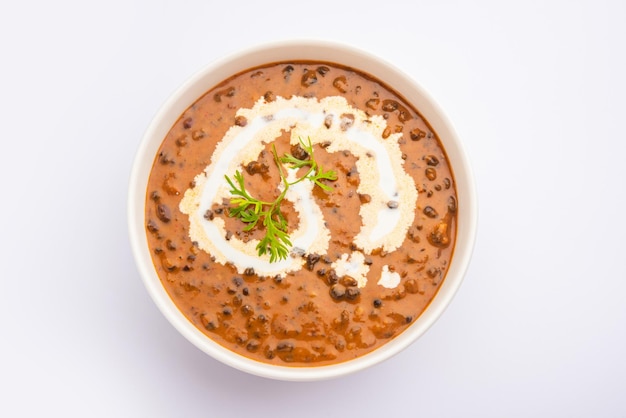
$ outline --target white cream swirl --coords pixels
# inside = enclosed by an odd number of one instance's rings
[[[414,218],[417,196],[417,192],[413,179],[404,171],[401,151],[398,142],[400,133],[382,137],[387,122],[380,116],[369,116],[364,112],[349,105],[344,97],[336,96],[320,99],[293,96],[289,100],[278,96],[272,103],[260,98],[251,109],[241,108],[236,114],[247,119],[245,126],[232,126],[217,145],[209,166],[195,178],[195,186],[187,190],[180,204],[181,211],[190,217],[189,237],[198,243],[200,248],[214,256],[218,263],[233,263],[240,273],[251,266],[259,275],[274,275],[299,270],[304,262],[303,257],[292,257],[273,263],[269,263],[269,256],[259,257],[256,250],[257,240],[243,242],[234,236],[227,240],[223,220],[217,217],[212,220],[205,219],[203,215],[215,203],[231,197],[224,175],[232,177],[236,170],[256,159],[261,151],[285,131],[289,131],[291,144],[297,144],[300,138],[310,138],[312,144],[331,144],[325,148],[330,153],[348,150],[357,157],[356,167],[360,174],[360,183],[356,192],[370,195],[371,201],[361,205],[360,212],[362,227],[354,242],[367,255],[378,247],[391,252],[401,245]],[[325,254],[328,249],[331,233],[325,225],[322,212],[312,196],[313,183],[304,181],[290,188],[285,198],[292,202],[300,220],[298,227],[290,234],[293,245],[307,253]]]

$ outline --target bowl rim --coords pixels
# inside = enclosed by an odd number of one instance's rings
[[[386,60],[350,45],[333,41],[310,39],[291,39],[258,44],[227,55],[206,65],[180,85],[161,106],[149,124],[138,146],[130,174],[127,207],[128,232],[133,256],[143,282],[154,303],[174,328],[199,349],[219,361],[234,368],[257,376],[288,381],[313,381],[345,376],[381,363],[402,351],[423,335],[437,320],[449,305],[463,282],[475,245],[478,218],[478,208],[475,181],[466,150],[451,122],[437,102],[418,82]],[[157,151],[168,131],[184,110],[208,90],[238,72],[263,64],[289,60],[306,60],[331,62],[350,67],[374,76],[399,93],[413,105],[439,136],[451,165],[457,189],[458,206],[457,231],[454,253],[447,273],[440,288],[427,308],[407,329],[379,348],[356,359],[325,366],[301,367],[278,366],[259,362],[236,353],[220,345],[202,333],[180,312],[163,287],[154,267],[148,248],[145,227],[145,201],[148,177]]]

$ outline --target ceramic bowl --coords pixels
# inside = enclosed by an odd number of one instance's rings
[[[477,201],[473,177],[466,153],[451,123],[435,100],[412,78],[391,64],[367,52],[345,45],[323,41],[298,40],[259,45],[218,60],[207,66],[182,84],[162,106],[147,129],[137,152],[131,174],[128,199],[128,220],[131,246],[138,269],[148,292],[161,312],[182,335],[201,350],[223,363],[251,374],[275,379],[295,381],[311,381],[338,377],[360,371],[388,359],[418,340],[437,320],[451,302],[462,281],[471,258],[477,226]],[[263,64],[287,60],[316,60],[336,63],[369,73],[384,82],[414,105],[438,135],[446,151],[455,176],[458,201],[458,228],[453,258],[445,279],[434,299],[420,317],[406,330],[378,349],[357,359],[329,366],[305,367],[287,367],[260,363],[235,353],[211,340],[186,319],[167,294],[158,277],[151,258],[146,237],[145,201],[147,182],[157,150],[169,130],[186,108],[218,83],[241,71]]]

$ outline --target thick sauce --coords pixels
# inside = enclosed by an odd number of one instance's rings
[[[180,310],[201,331],[220,344],[240,354],[262,362],[281,365],[304,366],[324,365],[350,360],[376,349],[404,330],[423,312],[441,285],[452,257],[456,230],[457,202],[453,175],[440,142],[425,120],[403,98],[366,74],[330,63],[284,62],[244,71],[215,87],[184,112],[163,141],[150,175],[146,200],[146,229],[153,260],[162,283]],[[280,176],[272,153],[303,155],[297,138],[310,131],[315,159],[322,168],[337,172],[337,181],[323,181],[333,189],[327,192],[318,187],[310,187],[308,205],[319,212],[305,212],[300,206],[304,197],[285,200],[281,207],[291,233],[319,216],[318,234],[308,248],[294,247],[284,264],[250,261],[242,247],[256,243],[266,233],[262,225],[245,232],[246,223],[228,215],[231,205],[222,171],[232,177],[234,167],[244,174],[246,190],[257,199],[271,201],[280,194]],[[280,115],[293,112],[294,102],[299,109],[294,119],[286,119],[269,138],[236,146],[246,132],[252,132],[252,125],[267,122],[258,131],[269,131],[273,123],[282,123]],[[361,150],[358,134],[353,145],[342,142],[338,138],[374,124],[370,136],[376,141]],[[251,152],[246,161],[226,161],[230,166],[217,167],[227,154],[228,138],[236,151],[243,148]],[[397,180],[396,195],[385,198],[367,176],[378,176],[381,189]],[[218,173],[217,190],[211,195],[207,190],[211,173]],[[236,246],[241,253],[222,251],[213,241]],[[364,235],[363,219],[374,219],[376,226]],[[345,111],[333,113],[329,102],[339,103]],[[379,235],[401,231],[399,236],[389,240]],[[218,239],[211,239],[208,230],[221,231]],[[374,209],[376,201],[382,201],[382,208]],[[307,131],[303,126],[316,126]]]

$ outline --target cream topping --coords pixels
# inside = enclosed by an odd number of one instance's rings
[[[400,282],[401,277],[399,273],[390,271],[388,265],[383,266],[381,277],[377,283],[377,284],[390,289],[397,287]]]
[[[380,116],[369,116],[364,112],[349,105],[345,98],[338,96],[328,97],[320,100],[295,96],[289,99],[278,97],[272,103],[260,98],[251,109],[241,108],[236,114],[247,119],[246,126],[232,126],[217,145],[209,165],[195,179],[195,186],[187,190],[180,204],[181,211],[190,217],[190,238],[198,243],[201,249],[213,255],[217,262],[233,264],[241,272],[252,266],[258,274],[271,276],[301,269],[304,262],[302,257],[294,256],[270,264],[268,255],[259,258],[256,250],[257,240],[243,241],[234,236],[227,241],[224,221],[216,217],[212,220],[205,219],[203,215],[215,203],[231,197],[224,176],[232,177],[237,170],[256,159],[261,151],[285,131],[290,132],[290,143],[297,144],[301,138],[309,138],[313,144],[328,143],[327,152],[337,152],[348,150],[357,157],[356,167],[361,175],[357,192],[371,196],[371,201],[362,205],[359,212],[363,225],[354,242],[362,251],[342,255],[337,267],[358,281],[360,286],[366,283],[365,275],[370,268],[363,263],[364,257],[378,247],[391,252],[401,245],[413,220],[417,197],[414,181],[404,170],[398,140],[402,134],[393,134],[385,139],[381,137],[387,122]],[[328,249],[331,233],[326,227],[321,210],[312,196],[313,182],[303,181],[289,188],[285,199],[292,202],[300,220],[299,225],[290,235],[293,246],[307,253],[325,254]],[[295,170],[288,170],[290,178],[294,180]]]
[[[331,265],[335,272],[340,277],[347,276],[351,277],[357,281],[357,287],[362,288],[367,284],[367,278],[366,276],[369,271],[369,266],[365,264],[365,258],[362,252],[356,251],[349,254],[342,254],[341,258],[336,261]]]

